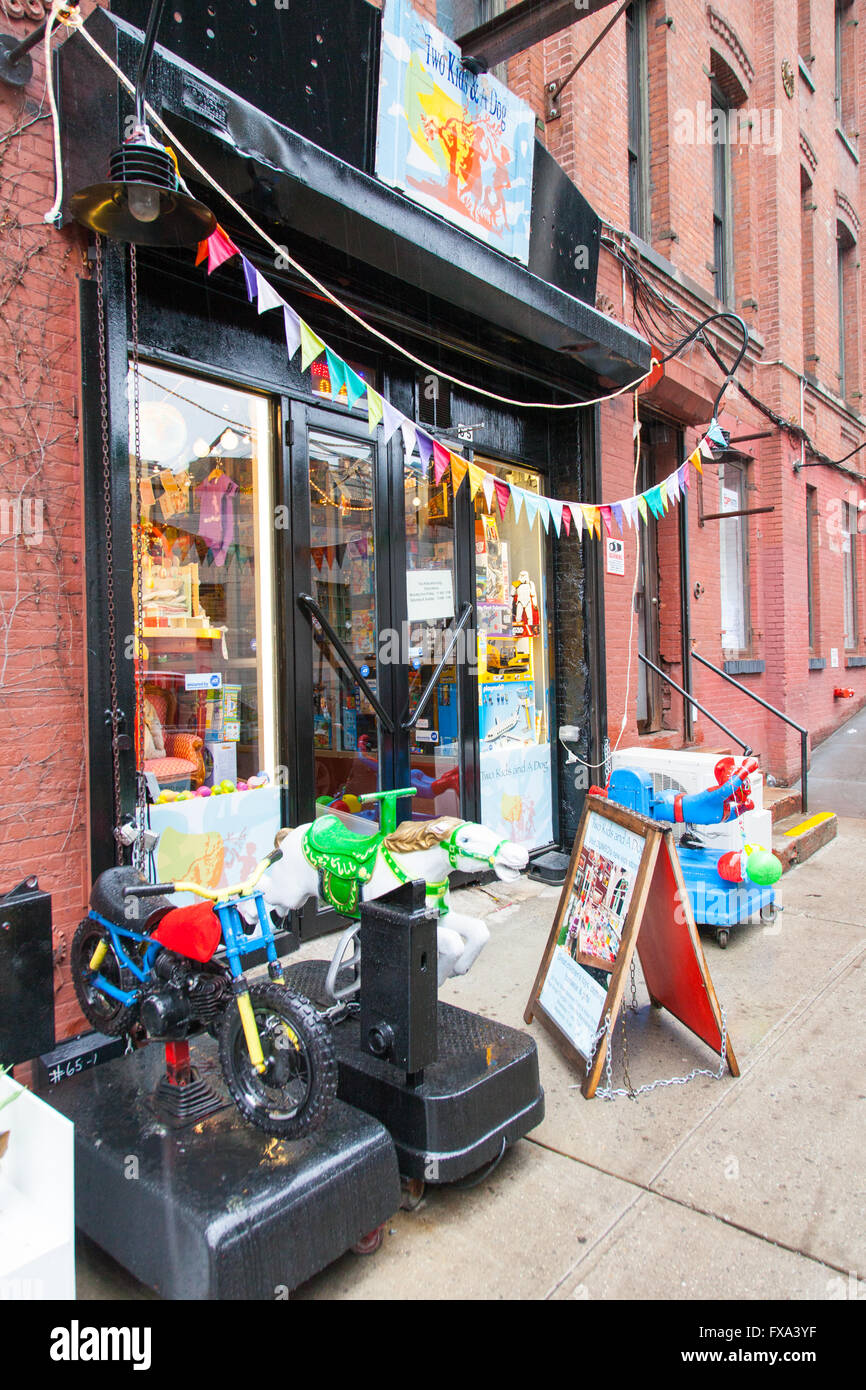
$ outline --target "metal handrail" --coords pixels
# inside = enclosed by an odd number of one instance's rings
[[[303,593],[298,595],[297,601],[300,607],[317,620],[343,665],[361,688],[364,694],[384,728],[392,735],[395,731],[395,726],[392,718],[379,701],[376,694],[360,671],[351,655],[314,598],[310,594]]]
[[[801,749],[801,810],[805,813],[808,809],[807,783],[808,773],[808,743],[809,731],[767,701],[750,690],[724,671],[693,650],[691,655],[702,664],[783,721],[799,733]]]
[[[405,731],[412,730],[426,707],[461,633],[473,611],[472,605],[466,601],[461,610],[460,616],[451,632],[451,639],[449,644],[431,676],[426,688],[421,697],[414,713],[410,719],[401,721],[401,729]]]
[[[730,738],[741,747],[746,756],[752,753],[751,747],[736,735],[725,725],[713,715],[690,694],[681,687],[647,657],[643,653],[638,652],[639,659],[648,666],[668,684],[671,688],[675,690],[694,707],[718,727]]]

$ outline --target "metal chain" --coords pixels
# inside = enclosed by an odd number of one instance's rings
[[[140,431],[140,379],[137,257],[135,242],[130,244],[130,289],[133,378],[134,470],[135,481],[134,498],[134,525],[136,541],[136,610],[134,616],[134,652],[136,735],[136,793],[137,837],[133,845],[132,861],[137,870],[146,876],[146,858],[144,833],[146,824],[146,787],[144,775],[145,729],[144,704],[143,591],[144,532],[142,522],[142,469]]]
[[[116,612],[114,586],[111,457],[109,429],[106,339],[104,305],[104,271],[102,237],[96,233],[95,248],[97,303],[100,410],[105,551],[105,572],[108,633],[110,701],[115,858],[118,867],[123,861],[123,850],[120,834],[122,813],[120,779],[120,751],[119,747],[120,713],[118,703]]]
[[[625,1025],[625,1009],[621,1014],[623,1038],[623,1068],[626,1087],[614,1088],[612,1073],[612,1029],[610,1013],[606,1014],[603,1023],[595,1035],[586,1064],[586,1076],[590,1074],[600,1040],[607,1035],[607,1046],[605,1062],[606,1087],[596,1089],[596,1095],[607,1100],[613,1100],[621,1096],[627,1096],[632,1099],[661,1087],[687,1084],[699,1076],[706,1076],[720,1080],[723,1076],[726,1063],[727,1027],[725,1010],[721,1008],[721,1026],[720,1059],[718,1070],[696,1067],[685,1076],[659,1079],[635,1088],[632,1084],[628,1069],[627,1032]],[[633,998],[634,994],[634,976],[632,976]]]

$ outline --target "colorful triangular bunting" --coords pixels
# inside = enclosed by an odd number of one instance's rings
[[[313,331],[304,320],[300,318],[301,366],[302,373],[307,371],[313,362],[326,351],[326,345]]]

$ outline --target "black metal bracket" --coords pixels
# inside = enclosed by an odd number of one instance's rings
[[[413,729],[428,703],[461,633],[473,612],[472,604],[466,602],[463,606],[458,620],[452,630],[449,643],[430,678],[413,715],[408,720],[404,717],[400,726],[403,731],[409,731]]]
[[[393,734],[395,730],[394,722],[391,716],[385,709],[319,605],[311,595],[303,593],[298,595],[297,601],[300,608],[309,616],[315,619],[328,639],[341,663],[360,687],[380,722],[387,732]]]
[[[562,92],[571,81],[586,61],[601,43],[630,5],[633,0],[623,0],[623,2],[565,77],[557,81],[549,81],[546,88],[548,102],[546,116],[548,122],[558,119],[561,115],[559,100]]]
[[[29,53],[43,38],[49,21],[50,15],[20,41],[11,35],[0,34],[0,81],[15,87],[25,87],[31,81],[33,68]],[[78,9],[78,0],[69,0],[68,10]]]

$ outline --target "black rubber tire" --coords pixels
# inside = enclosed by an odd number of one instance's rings
[[[74,932],[70,952],[70,965],[73,984],[78,1001],[87,1020],[96,1030],[111,1036],[120,1036],[130,1031],[139,1018],[139,1003],[125,1005],[92,988],[90,982],[89,962],[99,941],[108,939],[108,932],[91,918],[84,918]],[[133,982],[126,978],[129,974],[120,964],[109,941],[109,948],[100,970],[111,983],[122,988],[132,987]]]
[[[251,1065],[238,1007],[232,1000],[219,1025],[220,1059],[227,1086],[243,1117],[267,1133],[281,1138],[298,1139],[317,1130],[325,1121],[337,1092],[337,1063],[331,1027],[305,997],[274,981],[251,986],[250,996],[268,1069],[261,1077]],[[294,1058],[284,1044],[280,1046],[279,1020],[286,1022],[298,1039]],[[288,1062],[295,1074],[287,1079],[297,1094],[287,1093],[285,1071]],[[277,1076],[268,1083],[268,1074],[275,1068]]]
[[[730,933],[727,929],[720,929],[716,934],[716,939],[720,949],[726,949],[728,945]]]

